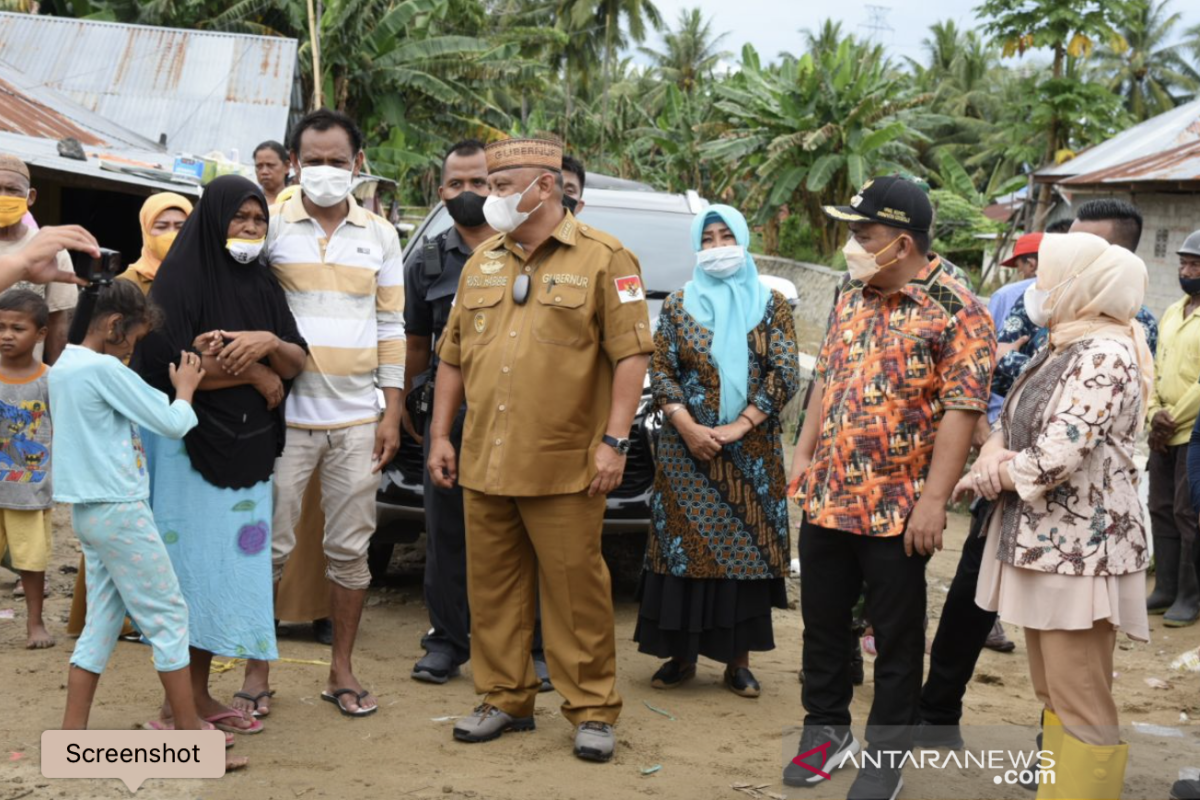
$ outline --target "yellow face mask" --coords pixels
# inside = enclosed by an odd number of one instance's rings
[[[153,255],[161,261],[164,260],[170,249],[177,237],[179,231],[174,230],[161,234],[149,236],[147,244],[148,248]]]
[[[0,227],[9,227],[21,221],[28,211],[28,197],[0,196]]]

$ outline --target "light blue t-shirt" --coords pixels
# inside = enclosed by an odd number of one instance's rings
[[[171,402],[166,395],[144,382],[138,375],[115,358],[78,346],[68,345],[50,373],[50,401],[55,423],[54,438],[55,457],[54,500],[64,503],[126,502],[149,499],[149,477],[138,425],[169,439],[180,439],[198,423],[191,405],[182,401]]]

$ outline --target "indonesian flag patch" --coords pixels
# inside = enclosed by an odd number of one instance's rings
[[[644,293],[640,277],[635,275],[618,278],[614,281],[621,304],[640,301],[644,299]]]

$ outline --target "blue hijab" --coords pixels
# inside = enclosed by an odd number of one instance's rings
[[[718,370],[720,389],[719,424],[727,424],[735,420],[748,404],[750,346],[747,336],[762,322],[771,291],[760,281],[756,265],[749,252],[750,234],[748,224],[741,213],[728,205],[713,205],[698,214],[691,225],[692,243],[697,253],[701,251],[703,229],[715,222],[723,222],[733,234],[737,243],[747,250],[744,266],[728,278],[717,278],[696,267],[691,281],[685,284],[683,302],[685,311],[712,334],[711,351]]]

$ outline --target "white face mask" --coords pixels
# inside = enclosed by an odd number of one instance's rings
[[[869,252],[853,237],[847,242],[842,251],[847,263],[848,272],[853,279],[866,283],[883,269],[898,262],[898,258],[881,265],[877,261],[877,256],[885,252],[902,238],[898,236],[893,241],[877,253],[873,254]]]
[[[1026,288],[1024,295],[1025,310],[1031,322],[1039,328],[1048,327],[1055,307],[1049,303],[1051,294],[1060,288],[1068,286],[1078,275],[1070,277],[1048,290],[1039,289],[1035,283]]]
[[[698,267],[707,274],[715,278],[722,279],[730,277],[738,271],[745,263],[745,251],[743,247],[734,245],[714,248],[698,251],[696,258]]]
[[[265,244],[265,238],[254,240],[232,238],[227,240],[226,247],[231,256],[238,262],[242,264],[248,264],[257,260]]]
[[[519,228],[534,213],[541,207],[542,203],[527,212],[517,210],[525,194],[540,180],[540,175],[521,193],[501,197],[494,194],[488,196],[484,204],[483,212],[488,225],[498,232],[510,234]]]
[[[337,205],[347,198],[352,188],[353,176],[352,171],[330,166],[301,167],[300,183],[304,196],[319,206],[326,208]]]

